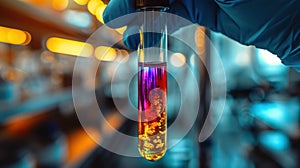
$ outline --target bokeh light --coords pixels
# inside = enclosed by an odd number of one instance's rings
[[[71,40],[60,38],[54,37],[50,37],[52,38],[47,39],[46,44],[47,49],[53,52],[58,53],[70,55],[75,56],[89,57],[92,56],[93,52],[93,46],[90,44],[82,42]]]

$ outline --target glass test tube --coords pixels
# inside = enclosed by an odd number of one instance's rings
[[[165,19],[161,13],[167,9],[163,6],[153,6],[151,5],[140,8],[143,13],[144,21],[140,31],[140,44],[138,54],[139,54],[138,73],[138,149],[140,154],[146,159],[151,161],[155,161],[163,157],[167,148],[167,66],[166,62],[167,54],[167,29]],[[156,2],[155,0],[150,2]]]

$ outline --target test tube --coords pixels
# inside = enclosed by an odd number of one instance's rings
[[[138,54],[138,110],[138,149],[141,156],[150,161],[156,161],[163,157],[167,148],[167,60],[167,31],[166,20],[162,13],[167,9],[168,1],[160,0],[136,0],[136,6],[143,14],[143,24],[140,29],[140,42]]]

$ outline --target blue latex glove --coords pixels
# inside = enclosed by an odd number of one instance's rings
[[[129,15],[131,13],[136,12],[135,5],[135,0],[110,0],[110,1],[104,12],[103,17],[105,23],[109,23],[108,27],[109,26],[115,28],[121,27],[126,25],[127,29],[123,35],[123,41],[128,48],[136,50],[139,43],[139,34],[128,36],[128,34],[139,32],[139,31],[143,16],[138,17]],[[192,7],[196,4],[196,0],[170,0],[171,4],[170,8],[168,12],[178,15],[187,19],[195,23],[199,23],[199,21],[212,29],[215,23],[215,14],[217,5],[211,0],[200,0],[200,3],[197,3],[197,8]],[[177,23],[170,23],[173,25],[168,25],[168,28],[172,28],[172,30],[168,29],[169,33],[171,33],[185,24],[181,22],[181,23],[175,22]],[[119,22],[112,23],[109,21],[112,21],[119,17],[126,15],[127,17]],[[203,11],[202,13],[199,13],[198,10]],[[197,15],[193,15],[193,13],[197,13]],[[145,45],[151,45],[150,43]]]
[[[171,0],[171,4],[169,12],[183,17],[194,23],[197,23],[210,29],[213,31],[219,32],[245,45],[253,45],[259,48],[266,49],[275,54],[281,59],[284,64],[294,67],[300,67],[300,0],[276,0],[272,1],[268,0]],[[111,0],[104,13],[104,20],[106,23],[121,16],[135,12],[134,4],[134,0]],[[114,27],[128,26],[128,30],[124,33],[123,38],[124,43],[131,49],[136,49],[139,41],[139,36],[128,37],[126,34],[134,29],[138,29],[139,26],[134,22],[134,18],[129,18],[119,25],[114,25]],[[174,23],[174,27],[176,28],[176,23]]]

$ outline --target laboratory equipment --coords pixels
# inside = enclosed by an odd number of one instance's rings
[[[159,160],[165,154],[167,146],[167,70],[167,65],[166,61],[167,55],[167,32],[166,19],[163,15],[163,12],[167,10],[168,4],[168,0],[136,0],[136,8],[140,11],[143,16],[143,22],[140,31],[140,43],[138,51],[138,107],[138,149],[140,154],[146,159],[152,161]]]

